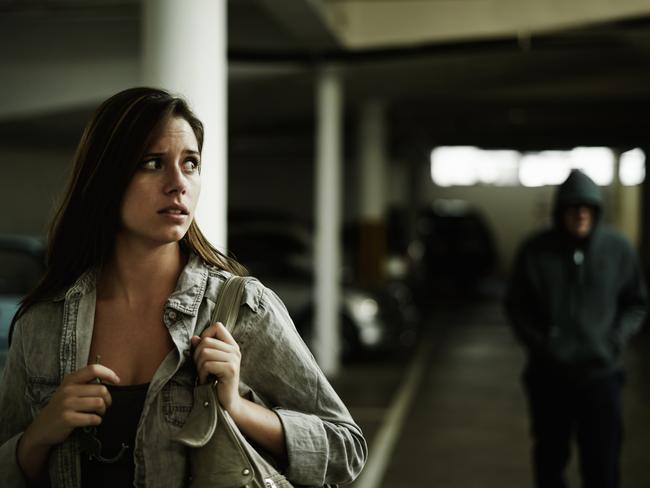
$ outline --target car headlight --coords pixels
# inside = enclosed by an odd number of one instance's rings
[[[377,316],[379,309],[378,303],[375,299],[369,298],[363,298],[357,305],[357,315],[360,320],[365,321],[373,320]]]
[[[347,310],[356,326],[360,341],[366,346],[375,346],[381,342],[384,334],[383,328],[380,319],[380,314],[379,303],[375,299],[363,294],[350,294],[346,295]]]

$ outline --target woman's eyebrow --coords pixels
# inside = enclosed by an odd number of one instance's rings
[[[160,157],[164,156],[167,152],[148,152],[144,154],[144,157]],[[200,156],[201,155],[199,151],[187,149],[182,151],[184,153],[182,154],[187,154],[196,156]]]

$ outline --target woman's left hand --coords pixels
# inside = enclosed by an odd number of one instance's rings
[[[230,333],[221,323],[218,322],[207,327],[200,336],[193,336],[191,340],[194,351],[193,357],[197,370],[200,384],[205,384],[212,374],[217,380],[216,389],[218,399],[223,408],[231,414],[240,406],[241,398],[238,392],[241,355],[239,346]]]

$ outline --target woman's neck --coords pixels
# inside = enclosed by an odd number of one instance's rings
[[[127,305],[136,307],[140,305],[165,300],[174,289],[179,276],[187,261],[187,257],[183,252],[177,242],[153,247],[146,247],[134,245],[122,241],[118,238],[112,259],[102,268],[98,279],[97,292],[98,299],[115,300],[121,301]]]

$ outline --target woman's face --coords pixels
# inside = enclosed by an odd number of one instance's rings
[[[165,244],[179,241],[186,233],[193,219],[201,185],[199,170],[200,166],[200,156],[197,139],[189,123],[184,118],[170,118],[157,137],[148,148],[126,191],[121,208],[122,236],[136,239],[154,245]]]

